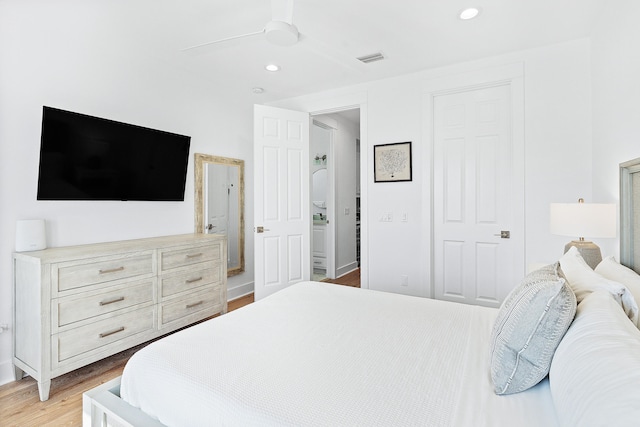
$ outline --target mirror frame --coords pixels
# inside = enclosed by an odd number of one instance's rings
[[[640,202],[637,198],[640,196],[640,189],[634,188],[633,181],[633,177],[636,173],[640,173],[640,158],[638,158],[619,164],[620,186],[620,263],[640,273],[640,265],[635,265],[635,261],[637,253],[640,249],[640,233],[636,232],[635,226],[638,220],[638,213],[633,211],[634,205]]]
[[[239,248],[239,266],[227,269],[227,278],[242,273],[245,269],[245,257],[244,250],[245,238],[244,231],[245,227],[244,212],[244,161],[239,159],[229,158],[198,153],[194,153],[195,164],[194,173],[195,177],[194,181],[195,195],[195,233],[204,234],[204,213],[205,209],[204,180],[205,176],[204,169],[205,164],[218,164],[239,167],[239,238],[238,246]]]

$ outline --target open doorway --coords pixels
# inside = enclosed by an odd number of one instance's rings
[[[360,155],[359,151],[360,129],[360,109],[353,109],[333,113],[313,116],[310,136],[311,186],[311,211],[313,215],[313,227],[311,235],[312,280],[335,279],[358,270],[360,266],[359,212],[360,202]]]

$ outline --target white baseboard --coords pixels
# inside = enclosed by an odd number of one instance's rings
[[[347,274],[357,269],[358,268],[357,261],[348,264],[344,266],[340,267],[336,270],[336,277],[338,278]]]
[[[254,282],[251,282],[239,285],[227,289],[227,300],[230,301],[241,297],[254,292]]]
[[[8,361],[0,363],[0,386],[14,381],[15,380],[14,375],[15,375],[12,361]]]

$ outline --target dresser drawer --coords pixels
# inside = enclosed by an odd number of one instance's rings
[[[99,292],[83,293],[83,296],[77,296],[61,298],[51,301],[54,305],[51,312],[54,314],[53,325],[57,324],[60,327],[79,321],[125,308],[148,302],[153,302],[153,294],[155,279],[151,278],[137,282],[129,283],[123,286],[113,287],[109,291]]]
[[[161,270],[163,271],[204,262],[220,261],[221,253],[220,244],[215,245],[187,248],[172,250],[163,250],[161,253]]]
[[[80,262],[69,265],[62,265],[57,268],[58,291],[63,291],[104,282],[154,273],[152,252],[144,254],[138,254],[134,256],[108,259],[91,262]]]
[[[154,308],[151,306],[145,308],[96,322],[61,333],[57,334],[58,356],[58,362],[80,355],[86,352],[95,350],[99,348],[142,332],[150,331],[154,329]],[[56,340],[54,338],[51,345],[55,345]]]
[[[170,296],[178,293],[192,290],[196,288],[208,285],[208,284],[217,283],[221,280],[221,269],[219,265],[214,268],[198,269],[183,271],[177,274],[166,275],[161,278],[161,296],[164,297]]]
[[[221,285],[213,285],[206,291],[191,295],[187,298],[177,301],[173,301],[162,304],[160,316],[161,326],[184,317],[203,311],[211,311],[221,304]]]

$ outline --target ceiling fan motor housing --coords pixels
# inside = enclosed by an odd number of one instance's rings
[[[271,21],[266,24],[264,31],[267,41],[278,46],[291,46],[297,43],[300,35],[296,26],[282,21]]]

